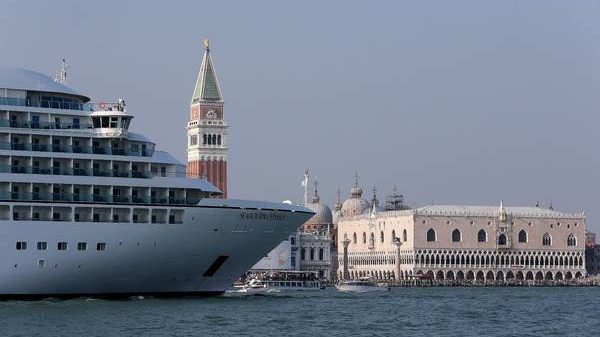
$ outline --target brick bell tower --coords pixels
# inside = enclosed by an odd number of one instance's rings
[[[223,192],[223,198],[227,198],[227,165],[228,143],[227,138],[228,126],[224,119],[223,111],[224,103],[210,51],[209,40],[205,38],[204,43],[205,51],[200,68],[190,106],[190,118],[187,126],[188,140],[188,159],[187,170],[188,176],[195,178],[205,177],[213,184]]]

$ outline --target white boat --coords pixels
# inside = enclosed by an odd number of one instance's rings
[[[89,98],[41,73],[20,69],[0,68],[0,299],[93,296],[111,297],[144,296],[214,295],[222,293],[261,258],[314,214],[308,208],[281,203],[220,199],[221,191],[205,179],[188,177],[185,166],[167,152],[157,150],[156,144],[141,134],[128,130],[134,116],[127,112],[125,102],[91,104]],[[169,123],[169,112],[155,123]]]
[[[361,292],[384,291],[389,291],[390,289],[388,285],[383,284],[379,284],[369,277],[362,277],[358,279],[346,280],[341,281],[335,285],[336,289],[340,291],[347,292]]]
[[[316,291],[324,289],[314,272],[308,271],[273,271],[255,275],[243,286],[238,289],[237,292],[246,293],[260,293],[277,292],[300,291]]]

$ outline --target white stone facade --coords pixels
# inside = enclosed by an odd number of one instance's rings
[[[533,280],[543,281],[580,278],[585,275],[585,218],[583,214],[570,214],[538,207],[440,206],[429,206],[410,210],[381,212],[360,215],[349,219],[344,218],[338,225],[338,276],[352,278],[363,276],[372,276],[378,279],[392,279],[396,280],[422,278],[441,280],[460,280],[514,282]],[[344,240],[347,244],[348,266],[344,266]]]

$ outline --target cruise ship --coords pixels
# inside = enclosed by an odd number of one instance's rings
[[[206,179],[187,176],[185,166],[168,153],[157,149],[156,144],[141,134],[129,131],[133,116],[128,113],[124,99],[113,103],[91,103],[90,98],[43,74],[25,69],[0,68],[0,299],[95,296],[99,297],[209,295],[220,294],[262,257],[315,213],[306,208],[285,203],[221,199],[222,192]]]

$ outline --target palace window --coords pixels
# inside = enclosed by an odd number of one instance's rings
[[[505,234],[501,234],[498,238],[498,245],[499,245],[503,246],[507,244],[507,238]]]
[[[407,231],[405,228],[403,231],[403,242],[406,242],[407,240]]]
[[[396,237],[395,230],[393,230],[391,235],[393,235],[391,237],[393,241]]]
[[[363,244],[365,244],[367,240],[366,235],[365,231],[364,233],[363,231]]]
[[[305,254],[306,256],[305,248],[301,248],[301,260],[305,260]]]
[[[570,246],[575,246],[577,245],[577,241],[575,236],[573,234],[569,234],[568,238],[567,239],[567,245]]]
[[[357,235],[355,232],[353,235],[353,243],[356,244],[357,242]]]
[[[478,233],[478,242],[487,242],[487,232],[486,234],[485,230],[481,229]]]
[[[543,246],[550,246],[552,245],[552,241],[551,237],[547,232],[543,237]]]
[[[380,234],[380,239],[381,243],[384,243],[384,233],[382,230]]]
[[[452,242],[460,242],[461,240],[461,233],[458,229],[454,229],[452,233]]]
[[[190,136],[190,145],[193,146],[197,145],[198,140],[198,136],[194,134]]]
[[[435,242],[437,240],[437,236],[435,230],[431,228],[427,232],[427,242]]]
[[[315,252],[314,248],[310,248],[310,260],[314,260],[315,258]]]
[[[518,238],[519,243],[526,243],[528,240],[528,236],[526,231],[525,230],[521,230],[519,233]]]
[[[321,260],[321,262],[324,258],[324,253],[323,248],[319,248],[319,260]]]

